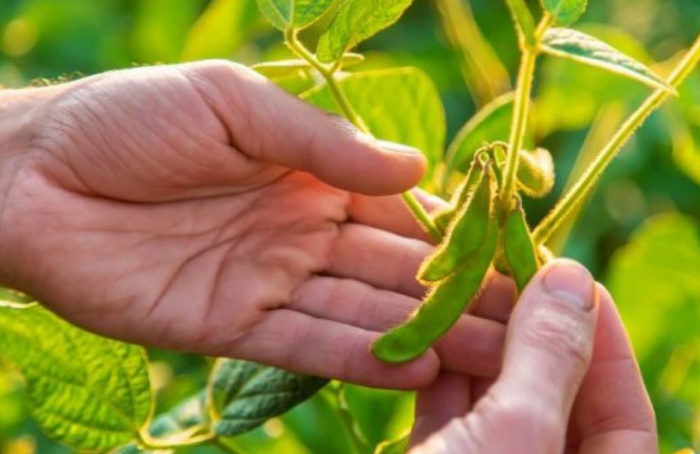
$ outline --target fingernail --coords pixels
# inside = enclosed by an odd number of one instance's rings
[[[390,152],[408,155],[412,155],[421,154],[420,150],[410,146],[403,144],[382,140],[377,140],[377,145],[384,150]]]
[[[584,267],[573,261],[561,260],[552,265],[543,278],[543,285],[547,293],[558,300],[577,307],[586,311],[592,310],[595,304],[595,282],[589,271]]]

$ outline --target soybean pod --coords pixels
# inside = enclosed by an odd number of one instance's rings
[[[391,363],[400,363],[410,361],[422,355],[454,325],[467,308],[469,304],[478,293],[495,254],[498,238],[498,222],[492,217],[488,224],[487,235],[481,246],[466,259],[455,273],[432,288],[423,304],[407,322],[389,331],[376,340],[372,346],[372,352],[380,360]]]
[[[514,280],[519,291],[522,292],[526,286],[538,271],[540,265],[530,231],[526,221],[525,215],[520,198],[518,197],[512,209],[508,212],[504,221],[502,233],[503,250],[510,273]]]
[[[453,273],[472,253],[476,252],[486,236],[489,225],[489,220],[493,217],[496,188],[496,182],[491,163],[487,162],[483,169],[479,163],[475,169],[476,177],[476,188],[470,198],[457,213],[449,227],[443,241],[439,246],[434,254],[425,260],[418,273],[418,280],[427,283],[437,282],[444,279]]]
[[[468,203],[470,198],[473,193],[483,169],[485,154],[485,148],[476,153],[471,164],[467,174],[462,182],[453,195],[449,207],[437,213],[434,217],[434,222],[440,231],[445,235],[451,223],[459,211]]]

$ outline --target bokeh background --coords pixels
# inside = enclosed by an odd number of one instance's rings
[[[700,445],[700,182],[700,71],[681,89],[681,96],[654,115],[625,149],[571,229],[558,237],[553,246],[558,253],[583,261],[612,290],[630,332],[658,417],[663,452]],[[280,44],[280,36],[259,16],[254,0],[3,0],[0,4],[0,85],[17,87],[79,77],[138,65],[165,64],[209,58],[226,58],[248,64],[289,55]],[[507,90],[517,62],[516,40],[503,2],[489,0],[417,0],[400,23],[360,47],[370,58],[357,69],[413,65],[427,72],[439,88],[446,110],[450,137],[497,91]],[[544,201],[528,202],[530,221],[536,223],[568,183],[623,119],[649,92],[644,86],[607,73],[545,58],[538,69],[533,130],[539,142],[554,153],[559,177],[554,195]],[[700,31],[700,3],[696,0],[591,0],[589,11],[577,28],[601,38],[664,73]],[[322,393],[291,413],[238,440],[240,452],[327,453],[352,452],[330,393]],[[61,453],[69,451],[44,438],[29,416],[22,379],[0,362],[0,454]],[[398,434],[412,421],[411,395],[352,387],[348,391],[349,405],[371,442]],[[159,411],[169,409],[204,385],[209,365],[207,359],[152,350],[152,368]],[[474,45],[470,61],[459,49],[459,39],[449,31],[457,16],[440,14],[457,6],[464,15],[457,24]],[[478,65],[487,69],[487,80],[476,75]],[[218,452],[205,446],[195,452]],[[303,37],[314,40],[314,29]]]

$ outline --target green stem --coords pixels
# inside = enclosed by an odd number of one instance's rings
[[[523,37],[521,41],[522,57],[518,75],[514,105],[514,111],[509,142],[509,150],[503,177],[503,188],[501,192],[500,203],[505,210],[509,209],[516,191],[516,181],[518,166],[518,155],[523,146],[527,130],[527,124],[530,108],[530,102],[537,58],[539,54],[539,43],[552,22],[551,15],[545,14],[537,28],[535,35],[536,45],[530,46]]]
[[[196,426],[182,434],[177,434],[166,439],[156,439],[146,432],[139,434],[139,445],[148,450],[171,450],[201,445],[203,444],[210,443],[216,439],[216,435],[212,433],[206,433],[201,435],[182,437],[185,439],[177,439],[190,433],[194,433],[207,427],[202,425],[200,426]]]
[[[549,240],[578,204],[589,196],[600,177],[634,133],[656,109],[660,107],[673,93],[667,89],[658,89],[646,100],[638,110],[633,113],[599,154],[583,175],[567,194],[561,199],[552,211],[540,224],[533,233],[533,238],[537,245],[545,244]],[[688,77],[700,61],[700,35],[684,58],[667,79],[667,85],[676,88]]]
[[[291,29],[285,32],[285,41],[287,46],[301,58],[307,62],[322,75],[339,107],[347,119],[352,123],[361,131],[371,136],[371,132],[361,118],[355,111],[334,75],[340,66],[338,62],[328,65],[321,63],[314,54],[307,49],[298,39],[297,30]],[[435,241],[440,241],[442,236],[432,219],[415,197],[413,193],[407,192],[402,194],[402,198],[416,219]]]
[[[427,213],[414,194],[411,191],[402,193],[402,198],[410,210],[417,220],[430,236],[433,241],[437,243],[442,242],[443,235],[442,233],[435,223],[432,217]]]

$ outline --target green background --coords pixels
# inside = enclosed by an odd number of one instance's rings
[[[700,443],[700,232],[700,75],[697,71],[681,90],[682,100],[669,103],[642,128],[607,174],[568,238],[558,242],[560,254],[582,261],[611,288],[630,331],[657,413],[663,453]],[[0,83],[12,88],[140,65],[163,64],[207,58],[227,58],[248,64],[287,56],[278,33],[258,15],[254,0],[4,0],[0,5]],[[527,204],[531,223],[542,217],[565,186],[585,139],[595,149],[617,123],[649,93],[647,87],[595,70],[545,58],[538,68],[533,128],[538,142],[553,152],[559,172],[554,196]],[[355,70],[410,65],[423,69],[437,85],[446,109],[449,138],[477,111],[478,97],[468,88],[460,68],[460,56],[445,35],[434,2],[428,0],[416,0],[402,21],[360,47],[370,58]],[[591,0],[589,10],[578,28],[606,40],[646,63],[660,62],[656,68],[663,74],[671,60],[700,33],[700,4],[695,0]],[[340,453],[348,451],[348,444],[329,393],[323,393],[280,420],[274,420],[239,441],[241,452]],[[0,454],[68,452],[44,438],[28,415],[21,378],[0,362]],[[394,392],[350,388],[349,404],[372,442],[400,432],[411,421],[411,397]],[[159,410],[166,410],[204,385],[209,364],[204,359],[155,351],[150,354]],[[518,59],[515,38],[504,3],[491,0],[471,0],[471,7],[482,32],[513,75]],[[316,38],[313,29],[303,37],[309,42]],[[200,448],[196,452],[217,452],[212,448]]]

